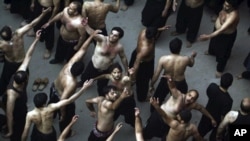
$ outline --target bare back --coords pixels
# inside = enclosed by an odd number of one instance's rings
[[[192,8],[196,8],[200,6],[204,3],[204,0],[185,0],[185,2],[187,6]]]
[[[189,57],[187,56],[183,56],[174,54],[170,54],[172,55],[169,55],[161,57],[161,62],[165,62],[161,64],[164,70],[164,74],[166,75],[170,75],[173,79],[175,81],[181,81],[185,79],[185,73],[186,67],[190,65],[191,62]]]
[[[49,7],[54,6],[53,1],[54,0],[38,0],[39,4],[40,4],[44,7]]]

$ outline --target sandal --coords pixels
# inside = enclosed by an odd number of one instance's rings
[[[32,87],[32,91],[37,91],[38,88],[41,82],[41,78],[39,78],[35,79],[35,81],[33,83]]]
[[[43,91],[46,87],[49,82],[49,80],[46,76],[46,78],[42,79],[38,88],[39,91]]]

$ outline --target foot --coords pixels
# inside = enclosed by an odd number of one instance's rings
[[[41,78],[36,78],[38,79],[35,79],[32,86],[32,90],[33,92],[37,91],[38,88],[41,82]]]
[[[21,25],[22,27],[28,24],[29,23],[25,20],[21,22]]]
[[[125,11],[129,8],[128,7],[127,5],[123,5],[120,9],[120,10]]]
[[[210,55],[207,49],[204,53],[204,55]]]
[[[47,50],[49,49],[46,49],[44,54],[43,57],[45,59],[46,59],[50,58],[51,54],[51,51]]]
[[[49,80],[46,76],[46,78],[42,79],[39,86],[38,85],[38,90],[41,91],[43,91],[45,89],[49,82]]]
[[[192,43],[188,41],[187,40],[186,47],[188,48],[192,47]]]
[[[211,15],[211,22],[215,22],[217,18],[217,15],[213,15],[212,17]]]
[[[9,10],[11,8],[11,4],[8,4],[5,6],[5,10]]]
[[[172,33],[171,31],[171,36],[176,36],[182,34],[177,32],[178,31],[173,31]]]
[[[238,80],[241,79],[242,79],[242,75],[240,74],[236,76]]]
[[[222,73],[217,71],[215,75],[217,77],[215,78],[220,78],[222,75]]]
[[[35,37],[35,33],[33,29],[29,30],[29,32],[27,34],[27,36],[31,37]]]
[[[51,59],[49,63],[52,64],[57,64],[63,62],[55,59],[52,59],[52,61]]]

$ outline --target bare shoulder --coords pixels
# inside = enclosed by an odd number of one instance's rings
[[[229,122],[230,123],[234,122],[238,116],[239,112],[237,111],[229,111],[226,115],[224,119],[225,120]]]

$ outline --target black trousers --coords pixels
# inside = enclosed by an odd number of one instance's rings
[[[56,141],[57,139],[56,131],[53,126],[53,132],[49,134],[44,134],[37,130],[36,126],[33,126],[33,128],[31,136],[31,141]]]
[[[203,137],[209,132],[212,130],[212,131],[209,137],[209,141],[216,141],[216,135],[217,127],[213,127],[211,123],[211,120],[205,116],[203,114],[200,122],[198,126],[198,130],[201,136]],[[217,122],[218,126],[220,122],[218,120]]]
[[[68,125],[71,121],[73,117],[75,114],[75,103],[70,103],[72,104],[67,104],[69,105],[65,106],[65,116],[64,120],[59,122],[59,127],[61,132],[63,132],[63,131]],[[68,133],[67,137],[70,137],[71,133],[71,129],[69,133]]]
[[[127,6],[131,6],[134,2],[134,0],[124,0],[124,2]]]

